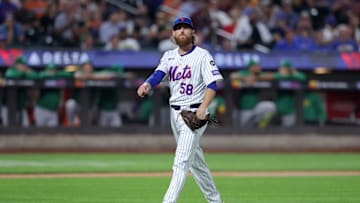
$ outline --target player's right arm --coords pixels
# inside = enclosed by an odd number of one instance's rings
[[[147,78],[145,82],[138,87],[137,92],[138,96],[143,97],[149,93],[151,89],[155,88],[162,80],[165,76],[167,71],[167,56],[168,52],[165,52],[161,59],[159,64],[158,66],[152,74]]]
[[[162,80],[166,74],[166,73],[160,70],[156,70],[153,74],[149,76],[145,82],[141,85],[139,87],[137,91],[138,96],[143,97],[147,94],[148,94],[150,90],[156,87]]]

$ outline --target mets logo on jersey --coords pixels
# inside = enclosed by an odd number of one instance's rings
[[[186,65],[183,69],[178,71],[178,66],[173,67],[172,65],[169,69],[169,81],[176,81],[178,80],[191,78],[192,75],[191,68],[190,66]]]

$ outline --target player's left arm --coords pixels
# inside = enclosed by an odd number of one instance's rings
[[[203,100],[203,101],[199,107],[196,113],[196,116],[200,119],[205,119],[206,117],[206,110],[211,102],[214,98],[216,94],[216,88],[214,89],[211,87],[214,85],[216,86],[216,82],[214,82],[209,85],[208,86],[205,92],[205,94]]]
[[[200,119],[205,119],[206,117],[206,110],[211,102],[214,98],[217,90],[216,81],[220,80],[224,79],[223,78],[217,66],[216,65],[214,60],[212,56],[207,52],[204,56],[203,58],[202,65],[203,70],[202,73],[202,77],[204,81],[207,86],[204,96],[202,104],[199,107],[197,111],[196,116]]]

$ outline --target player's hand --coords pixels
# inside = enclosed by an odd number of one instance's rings
[[[149,94],[147,93],[151,90],[151,86],[150,84],[145,82],[146,83],[144,83],[141,85],[139,87],[137,91],[138,96],[143,97],[147,94]]]
[[[206,114],[206,109],[204,108],[199,107],[196,112],[196,117],[199,119],[206,119],[207,115]]]

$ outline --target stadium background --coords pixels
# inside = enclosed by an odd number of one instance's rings
[[[169,38],[172,19],[178,15],[191,16],[196,26],[198,44],[209,49],[225,78],[224,82],[220,84],[220,94],[225,100],[225,105],[220,113],[221,125],[210,126],[209,130],[210,138],[216,140],[219,135],[235,136],[240,139],[249,134],[267,136],[280,134],[291,139],[309,134],[320,135],[319,147],[323,138],[333,140],[333,145],[324,144],[330,150],[357,150],[357,145],[341,145],[333,135],[350,135],[352,140],[357,135],[359,114],[358,110],[360,82],[359,78],[360,58],[357,45],[360,40],[359,15],[359,4],[355,1],[268,1],[170,1],[85,1],[73,2],[64,0],[58,1],[1,1],[0,65],[2,74],[14,64],[16,57],[25,56],[27,66],[39,73],[47,64],[54,64],[60,70],[76,70],[84,61],[91,61],[96,70],[106,70],[116,64],[121,66],[125,72],[133,73],[134,77],[117,83],[121,98],[119,104],[126,104],[119,110],[124,122],[122,126],[114,128],[96,126],[96,115],[91,118],[86,110],[81,112],[82,124],[76,128],[68,126],[63,105],[59,110],[60,125],[53,128],[35,127],[34,104],[28,104],[27,110],[32,122],[30,127],[22,128],[15,123],[13,113],[9,113],[9,126],[1,128],[1,135],[20,134],[42,135],[51,134],[68,134],[85,135],[80,140],[91,134],[105,134],[115,137],[122,144],[129,133],[145,136],[144,141],[149,136],[169,134],[170,130],[162,111],[167,108],[166,99],[167,92],[166,84],[160,87],[149,98],[151,105],[145,118],[139,116],[139,110],[145,102],[135,96],[135,89],[157,64],[163,51],[173,47]],[[238,120],[233,114],[237,110],[236,99],[242,87],[228,79],[231,72],[245,69],[249,60],[258,60],[264,72],[276,72],[282,59],[288,59],[297,70],[306,74],[307,80],[299,90],[294,82],[279,84],[271,82],[262,87],[264,91],[275,92],[282,88],[293,89],[297,98],[297,123],[291,129],[283,128],[276,122],[264,129],[250,127],[239,127]],[[326,120],[309,124],[303,119],[302,110],[304,92],[318,92],[326,109]],[[60,142],[52,142],[47,146],[31,144],[34,139],[16,145],[13,141],[5,142],[10,144],[4,145],[3,150],[44,148],[51,149]],[[290,148],[294,150],[317,149],[310,146],[314,143],[309,139],[308,144],[293,144],[299,147],[279,146],[280,141],[263,143],[266,149]],[[64,102],[75,86],[72,82],[56,81],[51,84],[65,90]],[[10,112],[14,112],[13,105],[16,97],[10,93],[2,92],[1,96],[9,106]],[[215,143],[213,148],[235,150],[256,149],[256,143],[253,147],[239,145],[218,147]],[[65,144],[56,147],[67,149],[86,148],[85,140],[74,146],[72,139],[69,145]],[[250,23],[261,24],[257,34],[247,34]],[[87,148],[111,145],[111,141],[98,145],[98,141],[94,140]],[[15,88],[22,84],[9,85],[4,79],[2,89]],[[13,36],[9,35],[8,23],[14,26]],[[125,150],[122,146],[112,145],[111,149]],[[164,147],[157,145],[156,149],[161,151]],[[152,149],[151,143],[144,143]],[[295,43],[287,43],[291,38]],[[100,87],[107,84],[97,83]],[[50,84],[45,82],[39,86]],[[112,40],[116,46],[111,46]],[[137,150],[134,145],[131,150]],[[28,148],[23,143],[28,143]]]
[[[219,84],[221,93],[225,100],[225,109],[220,110],[221,125],[210,125],[201,142],[209,165],[224,200],[228,203],[246,202],[251,203],[267,202],[286,203],[318,203],[359,202],[360,148],[359,124],[360,56],[358,47],[360,42],[360,3],[355,0],[223,0],[219,1],[163,0],[156,1],[138,0],[0,0],[0,96],[9,109],[9,126],[0,126],[0,202],[15,203],[63,202],[76,203],[116,202],[123,203],[160,202],[169,180],[175,142],[162,110],[168,110],[166,103],[166,84],[162,84],[149,98],[152,113],[144,119],[139,118],[136,110],[143,103],[135,94],[136,88],[157,64],[162,52],[173,46],[168,38],[173,18],[180,15],[191,16],[197,29],[199,45],[209,49],[225,78],[224,82]],[[65,100],[76,87],[85,92],[86,85],[99,88],[111,87],[119,89],[120,103],[127,105],[119,110],[124,122],[121,127],[102,127],[97,125],[87,111],[81,111],[82,124],[76,127],[68,126],[63,105],[59,110],[60,125],[56,127],[35,127],[34,122],[34,103],[29,102],[26,110],[32,121],[30,127],[22,127],[14,121],[16,93],[19,88],[57,88],[65,90]],[[276,72],[282,59],[289,59],[296,69],[306,74],[308,80],[301,84],[295,82],[279,83],[275,82],[261,83],[259,88],[267,92],[274,93],[283,88],[293,90],[297,99],[297,123],[287,129],[275,122],[264,128],[241,127],[233,113],[237,111],[235,98],[243,88],[241,84],[228,80],[232,72],[245,69],[249,60],[258,60],[264,72]],[[120,66],[133,77],[118,81],[93,81],[84,85],[65,80],[47,80],[37,83],[30,80],[8,80],[3,77],[20,55],[26,59],[26,65],[37,72],[43,71],[46,65],[54,64],[58,70],[74,71],[84,62],[90,60],[96,70],[107,70],[115,64]],[[326,108],[326,122],[307,123],[303,117],[303,97],[306,92],[319,93]],[[189,177],[179,202],[201,203],[205,201],[194,181]],[[247,36],[249,17],[262,24],[258,34]],[[89,100],[85,93],[83,106],[89,107]],[[114,15],[115,26],[111,26],[107,20]],[[295,44],[285,43],[287,38],[294,40]],[[115,48],[110,42],[114,40]]]

